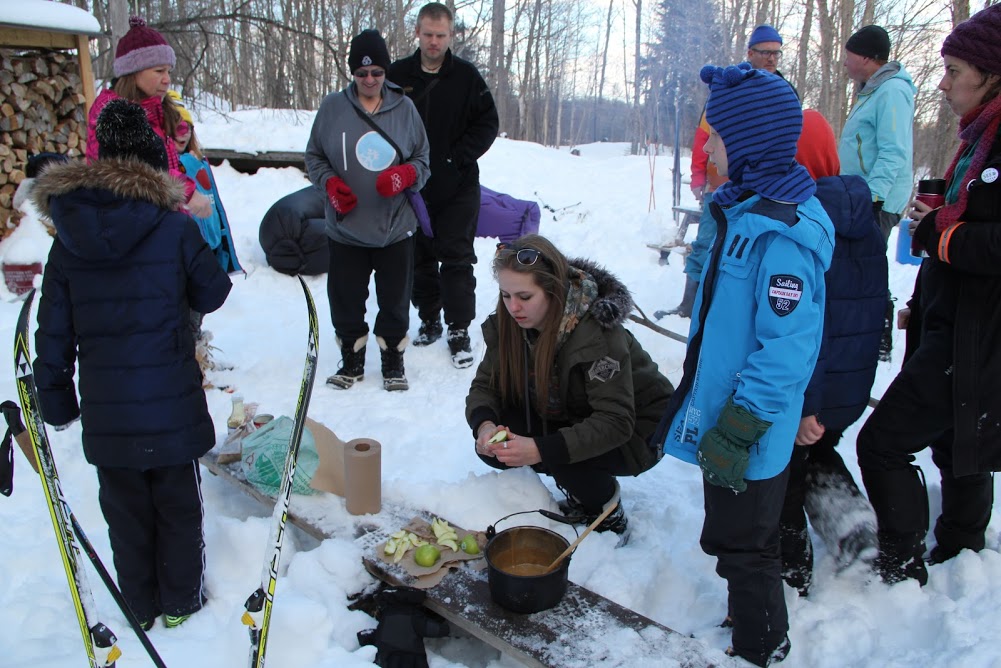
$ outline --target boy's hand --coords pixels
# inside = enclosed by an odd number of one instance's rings
[[[714,427],[705,433],[698,447],[697,458],[706,480],[711,484],[731,489],[736,492],[746,491],[746,483],[744,477],[750,458],[749,448],[765,434],[772,423],[761,420],[750,413],[747,409],[733,404],[732,399],[728,399]]]

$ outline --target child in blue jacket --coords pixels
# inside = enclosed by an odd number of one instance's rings
[[[799,426],[803,394],[820,351],[825,295],[824,275],[832,256],[834,232],[830,219],[814,195],[816,187],[808,172],[794,160],[803,114],[794,91],[781,77],[743,65],[724,68],[705,66],[700,76],[711,87],[705,115],[712,129],[705,149],[721,174],[731,179],[714,192],[711,210],[719,229],[695,299],[683,377],[655,437],[663,438],[665,452],[701,467],[704,479],[705,520],[700,542],[704,552],[717,557],[717,573],[728,581],[729,598],[726,626],[732,625],[732,647],[727,651],[761,667],[784,658],[789,651],[788,622],[781,576],[779,525],[792,447]]]
[[[209,162],[204,156],[200,145],[196,139],[192,115],[181,103],[180,95],[171,89],[168,93],[181,117],[174,134],[174,142],[178,153],[181,172],[193,180],[197,191],[206,196],[213,203],[211,215],[206,218],[192,217],[198,224],[203,236],[215,255],[221,266],[228,274],[244,273],[236,255],[232,234],[226,213],[220,198]]]

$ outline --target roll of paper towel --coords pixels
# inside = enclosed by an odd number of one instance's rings
[[[351,515],[378,514],[381,509],[381,444],[371,439],[355,439],[348,442],[344,450],[344,473],[346,492],[346,509]]]

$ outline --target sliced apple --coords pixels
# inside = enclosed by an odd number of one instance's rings
[[[488,440],[488,444],[494,444],[502,442],[508,440],[508,432],[505,430],[500,430],[493,436]]]

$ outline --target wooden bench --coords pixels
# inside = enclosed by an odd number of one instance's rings
[[[474,561],[454,569],[438,584],[427,590],[426,607],[444,618],[454,627],[533,668],[587,668],[598,665],[609,668],[653,665],[661,661],[686,668],[737,665],[721,653],[710,650],[703,644],[572,582],[561,602],[552,609],[529,615],[513,613],[495,604],[491,598],[484,561]],[[374,549],[418,514],[430,520],[428,514],[385,504],[379,515],[360,516],[355,524],[354,542],[367,554],[362,558],[366,569],[379,580],[394,586],[411,586],[415,580],[403,568],[376,558]],[[243,476],[238,464],[218,464],[210,453],[200,460],[207,469],[269,507],[273,506],[274,499],[250,486]],[[294,525],[320,541],[333,535],[294,512],[294,499],[287,518]]]
[[[662,244],[647,244],[648,247],[659,252],[660,256],[659,261],[661,265],[669,264],[670,253],[674,252],[686,256],[690,249],[685,241],[688,229],[691,224],[698,224],[702,211],[699,207],[679,205],[672,207],[673,212],[678,215],[680,222],[674,239]]]

